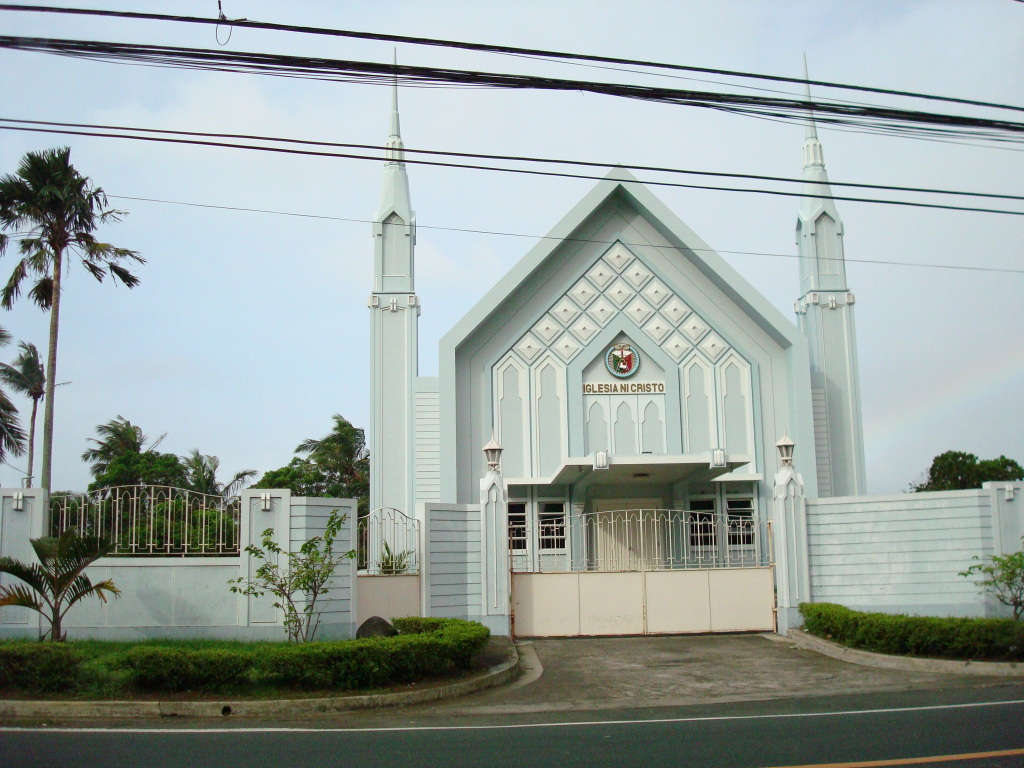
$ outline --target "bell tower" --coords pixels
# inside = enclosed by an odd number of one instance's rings
[[[414,250],[416,235],[415,215],[412,210],[398,111],[398,82],[393,86],[390,131],[385,150],[384,181],[380,206],[373,226],[374,242],[374,283],[368,304],[371,314],[371,401],[372,415],[368,441],[370,453],[370,510],[391,506],[413,516],[414,408],[414,389],[418,368],[418,322],[420,308],[414,285]]]
[[[833,199],[812,111],[809,115],[803,151],[803,197],[799,211],[796,232],[800,269],[800,298],[795,305],[799,326],[809,343],[813,415],[819,496],[863,495],[866,491],[865,464],[854,316],[855,299],[847,284],[844,251],[844,227]],[[810,104],[810,87],[805,90]]]

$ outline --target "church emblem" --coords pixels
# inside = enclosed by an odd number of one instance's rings
[[[635,374],[639,367],[640,361],[638,352],[631,344],[621,343],[613,346],[608,350],[605,361],[607,370],[614,376],[618,378],[627,378]]]

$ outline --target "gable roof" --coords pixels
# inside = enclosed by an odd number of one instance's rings
[[[680,254],[691,262],[765,331],[784,348],[801,343],[802,337],[796,325],[789,320],[729,264],[683,222],[642,183],[625,168],[615,168],[584,197],[515,265],[465,314],[441,340],[442,359],[456,349],[489,317],[500,308],[535,271],[560,248],[563,242],[616,193],[624,195],[664,237],[679,248]]]

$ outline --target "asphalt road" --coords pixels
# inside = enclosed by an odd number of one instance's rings
[[[0,730],[0,765],[22,768],[37,766],[76,768],[246,766],[407,768],[411,766],[548,768],[623,766],[698,766],[702,768],[751,768],[755,766],[846,765],[875,761],[870,765],[938,765],[964,768],[1024,766],[1024,700],[1020,684],[950,691],[933,691],[680,707],[602,710],[598,712],[533,713],[499,718],[445,714],[420,707],[397,712],[358,714],[302,722],[261,724],[235,720],[212,728],[202,722],[94,724],[91,728],[44,725]]]

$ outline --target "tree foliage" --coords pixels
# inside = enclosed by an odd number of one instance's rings
[[[28,440],[28,451],[26,475],[30,480],[33,476],[34,460],[35,428],[38,404],[45,394],[45,375],[44,368],[38,348],[33,344],[22,341],[18,344],[21,351],[11,364],[0,364],[0,381],[15,391],[28,397],[32,402]]]
[[[960,574],[965,577],[978,576],[983,577],[975,583],[982,589],[992,594],[999,602],[1011,608],[1015,620],[1020,621],[1024,615],[1024,550],[1004,556],[993,555],[989,563],[976,563]]]
[[[995,481],[1011,481],[1024,480],[1024,468],[1017,462],[1004,456],[988,460],[979,460],[974,454],[956,451],[948,451],[935,457],[928,471],[922,481],[911,485],[911,490],[916,492],[931,491],[959,490],[980,488],[984,482]]]
[[[284,551],[274,540],[274,529],[265,529],[262,534],[262,547],[250,544],[245,551],[260,563],[252,578],[239,577],[228,582],[232,592],[259,598],[269,592],[275,599],[274,606],[284,611],[284,624],[290,642],[308,642],[314,640],[322,612],[317,603],[329,593],[329,581],[342,561],[356,557],[354,550],[335,557],[333,549],[335,539],[346,517],[335,509],[330,514],[323,536],[312,537],[303,544],[298,552]]]
[[[34,281],[27,293],[33,302],[50,314],[42,447],[41,486],[50,490],[56,365],[63,274],[69,258],[74,254],[89,274],[101,283],[106,276],[133,289],[140,280],[123,266],[124,262],[145,263],[137,252],[99,241],[94,234],[102,223],[119,221],[124,212],[108,208],[106,194],[70,164],[70,148],[60,148],[25,154],[15,174],[0,177],[0,256],[12,239],[17,241],[20,258],[0,294],[0,305],[10,310],[21,294],[26,279]]]
[[[367,510],[369,495],[369,458],[363,430],[354,426],[339,414],[334,414],[332,431],[324,438],[306,440],[296,448],[295,453],[303,455],[294,457],[288,465],[265,473],[253,487],[290,489],[296,496],[313,496],[339,498],[354,498],[358,500],[361,515]]]
[[[17,408],[5,393],[0,389],[0,462],[4,459],[7,454],[20,455],[24,452],[25,434],[20,424]],[[0,346],[5,346],[10,343],[11,335],[4,329],[0,327]],[[0,253],[2,253],[2,241],[0,241]],[[4,380],[1,375],[0,380]]]
[[[140,452],[129,450],[118,455],[108,462],[105,468],[88,487],[89,492],[105,488],[142,484],[158,486],[187,487],[186,471],[177,455],[152,451]]]
[[[15,577],[23,582],[0,587],[0,606],[18,606],[37,611],[50,621],[49,640],[63,641],[62,621],[68,610],[81,599],[92,595],[106,603],[107,593],[117,596],[121,593],[110,579],[93,584],[84,571],[94,561],[113,551],[114,543],[80,536],[76,528],[72,527],[65,530],[59,538],[47,537],[29,540],[40,563],[26,563],[10,557],[0,557],[0,572]]]

